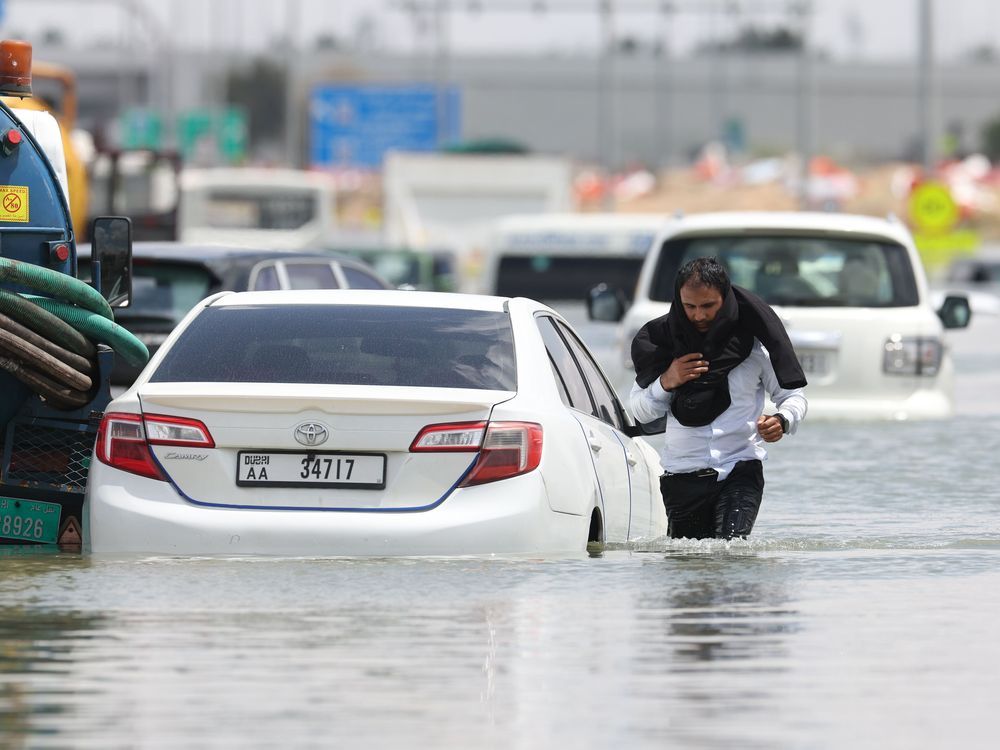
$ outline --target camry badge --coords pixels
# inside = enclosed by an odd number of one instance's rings
[[[306,446],[316,446],[326,441],[329,435],[328,429],[322,424],[315,422],[306,422],[297,426],[294,431],[294,436],[297,442]]]

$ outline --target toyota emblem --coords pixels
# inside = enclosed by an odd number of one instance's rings
[[[306,422],[297,426],[294,431],[294,436],[297,442],[306,446],[316,446],[326,441],[329,435],[328,429],[322,424],[315,422]]]

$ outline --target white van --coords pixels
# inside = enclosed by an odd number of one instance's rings
[[[491,231],[484,258],[480,292],[502,296],[523,296],[554,304],[569,301],[583,303],[592,287],[601,281],[630,291],[634,287],[644,260],[656,237],[670,219],[663,214],[559,213],[552,214],[512,215],[497,221]]]
[[[896,419],[948,417],[953,411],[953,364],[944,335],[945,329],[966,327],[971,315],[968,299],[961,295],[947,297],[939,310],[933,309],[923,266],[908,230],[898,221],[830,213],[736,212],[699,214],[676,220],[658,237],[643,266],[631,307],[627,311],[611,289],[593,294],[588,312],[594,320],[619,320],[618,341],[620,361],[631,368],[630,344],[642,324],[669,311],[677,272],[682,264],[697,257],[716,256],[726,266],[734,283],[763,297],[783,319],[809,383],[806,389],[810,416],[831,419]]]
[[[221,244],[272,249],[306,249],[323,247],[336,227],[335,185],[329,175],[303,170],[271,168],[211,168],[182,170],[180,178],[180,201],[178,223],[178,239],[184,244]]]

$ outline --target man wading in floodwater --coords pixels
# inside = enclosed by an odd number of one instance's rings
[[[633,413],[642,424],[667,416],[662,461],[661,489],[668,518],[668,531],[672,538],[746,537],[752,530],[761,501],[764,484],[761,461],[767,456],[762,442],[777,442],[786,433],[794,433],[808,408],[802,389],[807,383],[781,320],[762,299],[739,287],[734,287],[721,263],[715,258],[696,258],[679,269],[670,312],[645,324],[632,342],[632,357],[637,377],[629,398]],[[777,407],[777,414],[763,415],[766,392]]]

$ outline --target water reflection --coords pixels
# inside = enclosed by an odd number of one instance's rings
[[[651,620],[647,625],[665,634],[664,642],[671,647],[672,653],[664,662],[672,670],[697,670],[707,667],[709,662],[743,660],[780,662],[787,654],[784,644],[788,635],[797,629],[796,612],[789,604],[790,596],[785,587],[780,564],[773,559],[748,556],[713,555],[708,557],[680,551],[668,553],[664,561],[663,575],[671,580],[671,584],[641,597],[638,603],[640,615]]]
[[[60,610],[39,609],[24,601],[13,605],[0,605],[0,746],[13,748],[33,746],[38,738],[59,735],[58,726],[70,721],[74,711],[71,698],[73,691],[67,684],[80,648],[100,630],[104,619],[100,614]],[[85,570],[91,565],[87,559],[72,555],[61,555],[55,549],[6,547],[0,557],[0,564],[5,592],[30,596],[33,588],[44,584],[39,580],[55,570]]]

